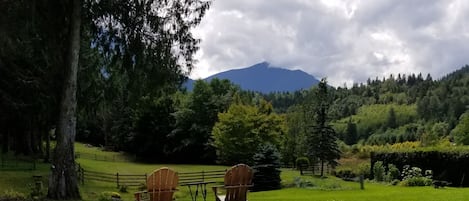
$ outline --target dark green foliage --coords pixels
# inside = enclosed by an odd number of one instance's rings
[[[432,184],[432,179],[431,179],[424,177],[414,177],[409,179],[403,180],[400,184],[403,186],[431,186]]]
[[[410,167],[418,167],[419,169],[432,170],[433,179],[451,182],[453,186],[469,186],[469,180],[463,179],[464,175],[469,175],[469,170],[465,167],[469,167],[469,152],[465,151],[414,151],[412,152],[401,152],[379,153],[373,153],[371,156],[372,165],[377,161],[383,161],[384,167],[388,164],[393,164],[397,167],[404,167],[406,164]],[[417,171],[413,171],[412,175],[422,175],[422,171],[415,170]],[[404,178],[407,174],[405,170],[402,172]]]
[[[164,162],[168,160],[170,154],[167,150],[170,143],[168,136],[172,132],[175,121],[174,117],[172,115],[174,112],[172,97],[163,97],[155,101],[148,100],[147,106],[142,106],[142,108],[135,120],[135,125],[133,129],[135,133],[131,141],[133,149],[132,150],[137,156],[139,158],[144,161],[153,161]]]
[[[421,137],[423,131],[424,133],[424,126],[419,124],[413,123],[411,124],[407,124],[396,129],[390,129],[386,130],[383,134],[381,130],[377,130],[375,134],[371,135],[367,140],[366,143],[372,145],[382,145],[389,144],[400,143],[408,141],[417,141],[422,138]]]
[[[285,116],[288,130],[283,140],[281,152],[282,154],[282,162],[286,164],[293,164],[291,165],[297,164],[295,160],[300,157],[304,156],[306,152],[306,148],[305,144],[306,140],[304,125],[305,127],[305,122],[303,112],[301,106],[295,106],[290,108],[288,112]]]
[[[400,177],[400,172],[398,168],[394,165],[392,164],[388,164],[387,172],[385,180],[389,182],[396,180],[398,180]]]
[[[218,114],[219,120],[215,125],[212,132],[213,140],[213,144],[217,151],[218,162],[224,164],[235,164],[240,163],[251,164],[254,155],[260,146],[264,143],[270,143],[280,147],[280,137],[285,134],[285,122],[283,117],[274,113],[267,114],[260,108],[266,108],[262,106],[258,107],[233,103],[229,108],[228,111]],[[260,105],[267,104],[269,104],[262,100]]]
[[[357,129],[356,124],[352,122],[352,119],[350,118],[348,123],[347,124],[347,130],[344,141],[347,145],[351,145],[356,144],[357,140],[358,142]]]
[[[389,111],[387,118],[386,127],[389,128],[393,129],[397,127],[396,115],[394,110],[395,109],[391,107],[391,109]]]
[[[435,80],[429,75],[415,74],[403,75],[405,74],[392,75],[388,78],[368,79],[367,84],[355,84],[351,87],[343,86],[329,89],[331,95],[329,115],[332,124],[343,141],[348,141],[347,124],[351,117],[356,126],[358,139],[368,140],[372,144],[381,144],[421,140],[421,135],[425,134],[426,141],[424,145],[432,145],[441,138],[448,136],[448,132],[456,126],[459,118],[466,110],[466,105],[469,105],[469,80],[468,65],[439,80]],[[291,105],[301,104],[305,109],[309,97],[314,96],[314,90],[298,92],[304,96],[296,96]],[[425,125],[425,129],[418,133],[413,130],[407,130],[403,128],[413,124]],[[431,124],[437,122],[446,124],[447,128],[434,132]],[[277,101],[276,96],[271,94],[273,102]],[[279,95],[278,100],[285,100]],[[434,137],[437,132],[438,139]]]
[[[428,186],[432,185],[432,178],[431,171],[425,171],[431,173],[424,176],[421,169],[417,167],[410,167],[409,165],[405,165],[402,172],[402,180],[401,185],[406,186]]]
[[[3,191],[1,195],[0,193],[0,201],[26,201],[28,200],[26,196],[22,193],[16,191],[10,190],[5,190],[7,191]]]
[[[462,115],[461,116],[459,122],[455,128],[453,129],[451,133],[455,140],[458,144],[467,145],[469,145],[469,112],[467,112]]]
[[[357,176],[355,172],[353,170],[349,169],[341,169],[337,171],[333,171],[333,173],[332,174],[337,177],[341,178],[345,180],[348,180],[353,181]]]
[[[371,179],[372,177],[371,169],[370,164],[366,163],[359,165],[358,169],[358,173],[359,175],[363,175],[365,177],[363,178],[367,178]]]
[[[57,123],[58,108],[63,79],[65,54],[68,45],[67,40],[69,23],[65,17],[70,10],[62,9],[70,4],[66,1],[44,1],[33,3],[29,1],[1,1],[0,10],[2,14],[0,21],[0,115],[0,145],[4,152],[10,150],[27,155],[43,153],[42,140],[47,138],[48,131]]]
[[[274,145],[270,144],[265,144],[260,146],[257,152],[253,157],[254,167],[253,165],[254,170],[254,174],[253,181],[254,185],[252,189],[254,191],[258,191],[275,190],[281,188],[280,167],[280,153]]]
[[[328,114],[330,105],[331,97],[328,91],[329,87],[326,80],[322,79],[317,88],[314,89],[314,96],[310,97],[312,102],[306,108],[306,113],[305,118],[311,117],[313,118],[312,122],[306,123],[307,127],[307,140],[306,140],[308,148],[307,153],[311,159],[320,161],[321,166],[321,176],[324,176],[324,166],[326,163],[332,166],[338,165],[337,164],[336,160],[340,158],[340,151],[338,148],[337,140],[338,138],[334,129],[329,124]]]
[[[310,162],[308,158],[306,157],[300,157],[296,159],[296,163],[295,163],[297,168],[302,168],[304,169],[309,167],[310,166]]]
[[[374,163],[373,168],[373,174],[374,180],[379,182],[384,181],[385,173],[385,169],[382,161],[378,161]]]

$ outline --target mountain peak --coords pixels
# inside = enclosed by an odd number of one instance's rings
[[[256,91],[264,93],[277,92],[291,92],[312,87],[312,86],[317,84],[319,80],[303,71],[299,70],[290,70],[283,68],[271,66],[269,62],[264,61],[245,68],[230,70],[216,74],[204,79],[206,81],[210,81],[214,78],[223,79],[228,79],[233,83],[240,86],[244,90]],[[191,89],[190,85],[187,89]]]
[[[266,68],[271,67],[269,62],[263,61],[265,62],[258,63],[252,66],[246,68]]]

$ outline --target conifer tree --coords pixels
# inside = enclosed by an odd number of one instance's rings
[[[338,148],[337,140],[337,136],[335,130],[329,125],[328,116],[328,111],[330,106],[331,100],[330,102],[331,97],[328,91],[327,81],[324,77],[315,89],[312,104],[311,111],[304,111],[312,114],[313,122],[311,122],[307,131],[308,135],[307,144],[308,142],[308,155],[311,159],[319,161],[321,166],[321,176],[324,176],[324,167],[326,164],[333,166],[337,165],[336,160],[340,158],[340,151]]]

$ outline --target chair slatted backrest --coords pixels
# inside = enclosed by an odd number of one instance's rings
[[[163,167],[153,172],[147,179],[147,190],[150,196],[150,201],[171,201],[175,190],[178,184],[179,178],[177,172],[166,167]]]
[[[253,173],[253,169],[248,166],[244,164],[238,164],[229,169],[226,173],[224,179],[224,184],[226,188],[226,194],[225,201],[246,201],[246,197],[248,189],[252,183]]]

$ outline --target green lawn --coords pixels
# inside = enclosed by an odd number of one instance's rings
[[[360,201],[388,201],[443,201],[447,200],[456,201],[468,200],[469,194],[469,189],[465,188],[453,188],[435,189],[431,187],[410,187],[392,186],[370,182],[366,182],[365,186],[365,190],[360,190],[358,182],[346,182],[334,177],[330,177],[326,179],[322,179],[310,176],[300,176],[298,172],[288,169],[282,169],[282,184],[284,188],[280,190],[261,192],[253,192],[249,193],[248,197],[250,201]],[[88,170],[112,173],[129,174],[140,174],[149,173],[158,168],[166,166],[174,169],[180,172],[186,172],[206,170],[219,170],[226,169],[226,166],[188,165],[160,164],[144,164],[128,162],[114,162],[98,161],[82,158],[76,159],[84,169]],[[49,165],[44,163],[40,163],[37,170],[33,171],[0,171],[0,195],[5,190],[11,189],[25,193],[29,192],[28,184],[32,184],[32,175],[44,175],[44,183],[47,187],[47,178]],[[100,193],[104,191],[110,191],[119,192],[115,183],[111,183],[91,181],[85,181],[85,184],[79,187],[84,201],[95,201]],[[85,147],[81,144],[77,144],[76,151],[110,156],[117,154],[112,152],[102,152],[97,149]],[[186,187],[180,187],[180,191],[175,194],[176,200],[181,201],[191,201],[190,196]],[[136,188],[128,188],[129,193],[120,193],[125,201],[132,201]],[[301,188],[295,187],[299,179],[310,184],[309,187]],[[214,196],[209,186],[207,200],[214,200]],[[199,194],[198,200],[202,200]]]
[[[367,182],[365,190],[354,189],[348,190],[312,190],[306,189],[290,188],[274,191],[251,193],[249,196],[249,200],[267,201],[278,201],[459,201],[468,200],[469,194],[469,189],[455,188],[435,189],[431,187],[411,187],[387,186],[380,184],[368,184]]]

